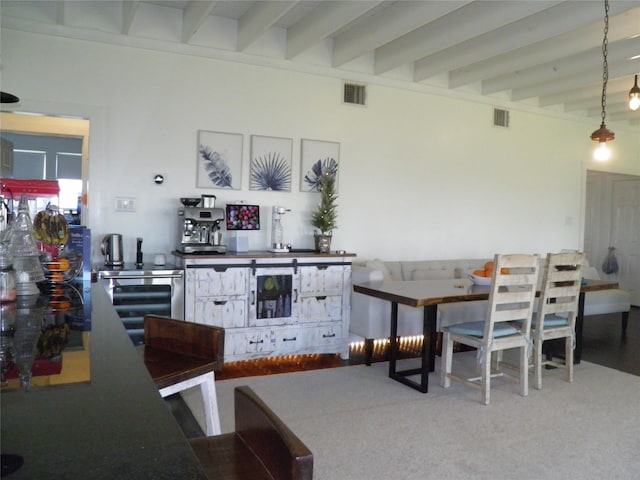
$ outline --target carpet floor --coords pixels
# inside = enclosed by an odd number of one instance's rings
[[[223,433],[233,430],[233,388],[238,385],[250,385],[314,453],[314,480],[463,479],[570,479],[618,479],[637,478],[640,468],[640,378],[584,361],[575,367],[573,384],[566,383],[560,370],[545,370],[542,390],[530,389],[528,397],[520,397],[517,381],[496,378],[492,382],[490,406],[481,405],[479,390],[454,382],[449,390],[439,387],[437,372],[430,375],[430,393],[422,394],[387,378],[387,362],[364,365],[217,381],[216,385]],[[202,424],[202,406],[198,391],[182,395],[198,422]],[[455,354],[454,368],[470,369],[475,359],[475,352]],[[416,360],[404,360],[402,368],[413,366]]]

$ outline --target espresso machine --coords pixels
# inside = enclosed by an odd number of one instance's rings
[[[226,246],[221,244],[220,222],[223,222],[225,218],[225,211],[220,208],[211,208],[199,207],[200,199],[194,199],[182,198],[183,207],[178,209],[179,225],[177,252],[188,254],[222,254],[226,253]]]

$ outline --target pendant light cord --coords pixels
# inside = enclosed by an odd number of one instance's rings
[[[604,35],[602,46],[603,60],[603,83],[601,101],[601,106],[602,110],[601,112],[602,126],[606,125],[605,124],[606,108],[606,92],[608,80],[608,64],[607,60],[608,46],[609,13],[609,5],[608,0],[605,0]]]

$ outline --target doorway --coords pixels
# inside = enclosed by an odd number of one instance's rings
[[[622,289],[631,291],[631,305],[640,306],[640,177],[636,176],[594,171],[587,171],[584,250],[591,264],[597,268],[602,278],[608,278],[618,281]],[[610,246],[615,247],[619,269],[617,274],[606,275],[601,268]]]
[[[88,158],[89,134],[89,119],[75,118],[4,112],[0,112],[1,131],[3,139],[2,176],[10,178],[48,180],[58,180],[61,188],[60,201],[64,201],[63,207],[83,211],[79,223],[86,226],[87,210]],[[6,160],[7,153],[5,147],[5,143],[19,144],[19,150],[11,152],[11,161]],[[80,167],[78,172],[78,162]]]

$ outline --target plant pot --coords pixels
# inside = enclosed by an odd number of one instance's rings
[[[331,249],[331,243],[332,235],[331,233],[325,234],[320,234],[314,231],[315,248],[316,252],[323,253],[329,253]]]

